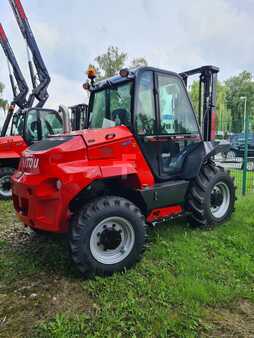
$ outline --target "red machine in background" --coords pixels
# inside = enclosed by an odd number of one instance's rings
[[[43,108],[49,96],[47,91],[50,81],[50,77],[33,34],[23,7],[20,0],[9,0],[20,29],[28,48],[28,63],[32,86],[33,88],[31,93],[28,97],[29,88],[21,71],[2,25],[0,25],[0,43],[7,58],[9,65],[9,70],[10,78],[13,94],[13,99],[1,132],[0,143],[0,199],[7,199],[11,198],[11,189],[10,178],[14,171],[18,166],[22,151],[35,142],[48,137],[50,135],[67,132],[71,130],[78,130],[83,128],[87,112],[87,105],[79,105],[71,107],[70,111],[62,106],[60,106],[58,111]]]
[[[63,124],[58,116],[50,110],[43,110],[42,108],[48,98],[47,88],[50,82],[50,78],[42,58],[34,36],[32,32],[23,8],[19,0],[9,0],[23,36],[28,47],[28,55],[32,54],[32,58],[29,57],[28,63],[33,87],[31,94],[27,97],[29,89],[24,77],[19,67],[16,59],[2,26],[0,26],[0,42],[9,64],[11,86],[13,91],[13,99],[1,132],[0,143],[0,199],[7,199],[11,197],[10,177],[18,166],[19,161],[22,151],[34,142],[48,136],[53,126],[50,124],[53,122],[57,124],[56,128],[58,132],[64,132]],[[37,99],[36,107],[32,108],[35,102]],[[45,130],[46,126],[49,131]]]

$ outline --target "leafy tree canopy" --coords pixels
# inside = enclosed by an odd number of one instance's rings
[[[237,75],[232,77],[225,81],[226,90],[226,94],[227,108],[231,111],[232,117],[232,127],[233,131],[238,132],[243,131],[243,122],[244,106],[244,102],[239,98],[243,97],[247,97],[247,112],[250,118],[250,122],[253,123],[253,119],[252,118],[254,110],[254,83],[251,72],[244,71]]]
[[[7,104],[7,100],[4,100],[3,97],[4,86],[3,83],[0,82],[0,109],[1,107],[4,111]]]
[[[144,57],[140,57],[138,58],[134,58],[131,63],[130,66],[130,68],[134,68],[142,66],[147,66],[148,64],[148,63]]]
[[[99,80],[116,75],[122,67],[123,68],[127,63],[128,57],[127,53],[120,51],[118,47],[110,46],[105,53],[96,57],[94,61],[95,61],[95,65],[89,65],[94,67],[97,71],[97,79]],[[138,57],[140,58],[134,58],[131,62],[129,66],[130,68],[135,67],[147,65],[147,61],[142,57]]]
[[[217,87],[217,117],[216,115],[217,130],[225,132],[242,132],[244,128],[243,123],[244,106],[244,102],[239,98],[243,97],[247,97],[247,111],[250,117],[250,123],[254,126],[254,122],[252,117],[254,112],[254,84],[251,72],[243,71],[238,75],[230,78],[224,82],[219,82],[218,80]],[[190,93],[194,108],[197,113],[198,111],[199,82],[195,81],[191,84]]]

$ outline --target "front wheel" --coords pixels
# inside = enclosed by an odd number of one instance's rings
[[[248,161],[247,166],[247,170],[250,171],[254,171],[254,162],[252,161]]]
[[[146,226],[145,219],[138,208],[131,202],[124,198],[112,196],[105,196],[97,199],[82,208],[78,214],[72,218],[69,241],[70,252],[72,259],[81,273],[90,272],[95,274],[106,275],[129,268],[133,265],[140,259],[145,247],[146,235]]]
[[[203,166],[198,176],[192,184],[187,199],[187,208],[190,213],[189,217],[189,221],[192,226],[198,226],[204,228],[208,228],[224,222],[229,218],[234,210],[235,198],[235,188],[233,178],[221,167],[216,166],[214,163],[210,162]]]
[[[15,169],[10,167],[3,167],[1,168],[0,169],[0,200],[6,200],[11,199],[12,195],[11,184],[11,177],[14,173]]]

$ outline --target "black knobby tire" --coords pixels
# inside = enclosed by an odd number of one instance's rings
[[[53,233],[51,233],[48,231],[43,230],[31,227],[32,226],[29,226],[30,230],[36,235],[44,237],[48,236]]]
[[[12,195],[11,188],[11,177],[14,173],[15,169],[10,167],[0,167],[0,200],[7,200],[11,199]]]
[[[203,165],[197,178],[192,183],[187,198],[187,209],[189,212],[188,218],[190,225],[194,227],[209,228],[226,221],[232,215],[236,198],[235,195],[235,191],[234,180],[224,168],[217,166],[212,162]],[[225,203],[225,208],[221,210],[221,214],[216,213],[216,206],[213,210],[211,203],[212,192],[220,186],[224,189],[227,195],[227,199]]]
[[[147,225],[145,219],[138,207],[127,199],[115,196],[104,196],[96,199],[84,206],[77,214],[73,216],[70,227],[69,236],[69,245],[71,258],[81,273],[89,273],[103,275],[111,275],[112,273],[122,271],[129,268],[139,261],[145,249],[147,234]],[[103,225],[106,230],[96,233],[96,230],[105,222],[115,218],[126,221],[126,224],[131,225],[129,238],[134,238],[134,242],[125,242],[129,244],[127,252],[130,251],[126,257],[117,256],[120,261],[111,261],[111,257],[105,264],[104,259],[100,260],[100,254],[104,255],[102,251],[108,251],[111,255],[113,248],[107,249],[101,247],[101,243],[97,248],[94,242],[95,234],[99,237],[98,241],[102,241],[102,237],[107,233],[112,235],[113,227],[119,225],[117,224],[108,228]],[[118,253],[118,247],[114,248]],[[96,251],[98,248],[98,256]],[[125,232],[121,230],[121,233]]]

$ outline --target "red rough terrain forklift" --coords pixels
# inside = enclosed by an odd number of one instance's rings
[[[223,222],[230,217],[234,209],[235,191],[233,180],[223,168],[217,166],[213,161],[214,154],[228,150],[229,144],[220,144],[212,140],[214,132],[217,68],[212,66],[205,66],[194,70],[180,74],[150,67],[143,67],[132,70],[122,69],[119,75],[95,84],[93,75],[89,84],[90,98],[86,130],[65,135],[50,138],[33,145],[24,152],[18,169],[13,176],[13,201],[19,219],[32,229],[58,233],[68,233],[70,252],[73,261],[81,272],[107,275],[130,267],[140,259],[145,247],[148,225],[152,225],[185,215],[191,225],[206,228]],[[186,89],[188,76],[200,73],[200,112],[202,126],[201,131]]]
[[[7,58],[9,66],[9,73],[13,94],[13,99],[1,132],[0,139],[0,199],[10,199],[12,194],[11,189],[10,179],[15,170],[18,166],[22,151],[32,144],[51,135],[75,130],[83,129],[87,111],[87,105],[77,105],[70,108],[70,110],[63,106],[59,106],[59,111],[55,111],[51,109],[42,109],[49,96],[47,90],[50,81],[50,77],[42,57],[20,0],[9,0],[11,6],[13,10],[20,29],[28,47],[28,63],[33,90],[27,99],[29,88],[21,71],[2,25],[0,23],[0,43]],[[36,98],[37,104],[33,107]],[[17,105],[17,110],[14,109]],[[30,56],[31,52],[32,58]]]

